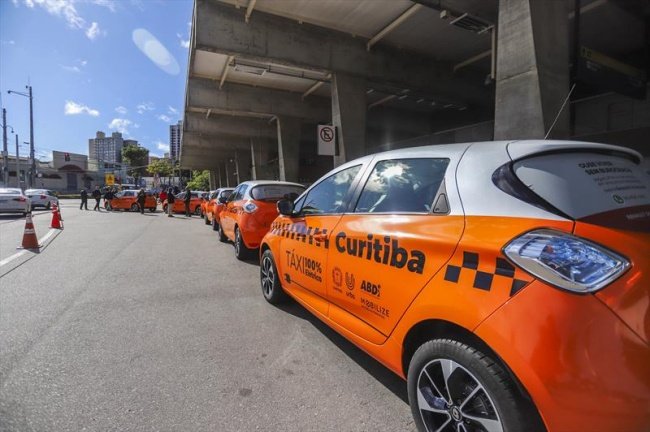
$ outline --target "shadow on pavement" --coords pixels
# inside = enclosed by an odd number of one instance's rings
[[[277,306],[281,310],[309,322],[311,324],[354,361],[405,403],[408,404],[408,395],[406,382],[373,358],[357,347],[317,318],[308,311],[293,299],[290,299],[285,302]]]

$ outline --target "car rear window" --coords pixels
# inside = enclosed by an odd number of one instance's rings
[[[625,157],[585,152],[542,155],[515,162],[513,168],[515,174],[527,187],[544,200],[573,219],[583,219],[594,215],[614,212],[629,220],[645,219],[650,221],[650,176],[643,171],[640,166]]]
[[[251,190],[250,195],[254,200],[267,201],[276,201],[283,198],[294,199],[298,197],[305,189],[303,186],[293,185],[274,185],[260,185],[256,186]]]

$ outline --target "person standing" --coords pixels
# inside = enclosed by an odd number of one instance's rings
[[[114,193],[111,187],[106,192],[104,196],[105,202],[105,207],[108,211],[112,211],[113,210],[112,206],[112,202],[111,202],[114,197]]]
[[[185,211],[186,217],[191,217],[190,205],[191,199],[191,191],[189,187],[190,186],[186,187],[184,199],[185,205]]]
[[[168,217],[173,217],[173,208],[175,200],[175,197],[173,193],[173,191],[170,187],[170,191],[167,195],[167,207]]]
[[[145,189],[141,188],[138,193],[137,196],[137,201],[140,208],[141,215],[142,214],[144,214],[145,206],[146,195],[144,190]]]
[[[95,206],[93,210],[97,211],[101,211],[100,208],[100,203],[102,195],[100,191],[98,186],[96,186],[94,191],[92,192],[92,196],[95,200],[96,202]]]
[[[81,198],[81,202],[80,209],[81,211],[85,206],[85,210],[88,210],[87,206],[88,194],[85,188],[81,190],[80,194]]]

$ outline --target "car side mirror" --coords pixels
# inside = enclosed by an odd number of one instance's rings
[[[290,200],[286,199],[282,199],[277,202],[277,209],[279,213],[280,214],[286,216],[294,216],[294,202]]]

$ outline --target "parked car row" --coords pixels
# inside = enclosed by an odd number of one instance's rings
[[[430,146],[386,152],[351,161],[331,171],[307,189],[297,184],[255,181],[212,192],[202,208],[206,223],[217,228],[220,241],[234,241],[237,259],[260,254],[260,289],[267,302],[275,305],[288,296],[407,381],[409,401],[418,431],[645,430],[650,424],[650,222],[650,177],[640,168],[641,156],[635,151],[610,145],[549,141],[520,141]]]
[[[140,211],[140,208],[137,199],[138,190],[132,190],[124,190],[115,194],[114,198],[110,200],[110,204],[113,210],[122,210],[135,212]],[[151,212],[155,212],[157,208],[157,199],[151,191],[145,191],[145,209],[147,209]],[[108,203],[105,200],[104,207],[108,208]]]
[[[0,188],[0,213],[22,213],[24,216],[31,211],[40,207],[49,210],[53,204],[58,205],[59,201],[56,195],[53,191],[44,189],[28,189],[23,192],[21,188]]]

